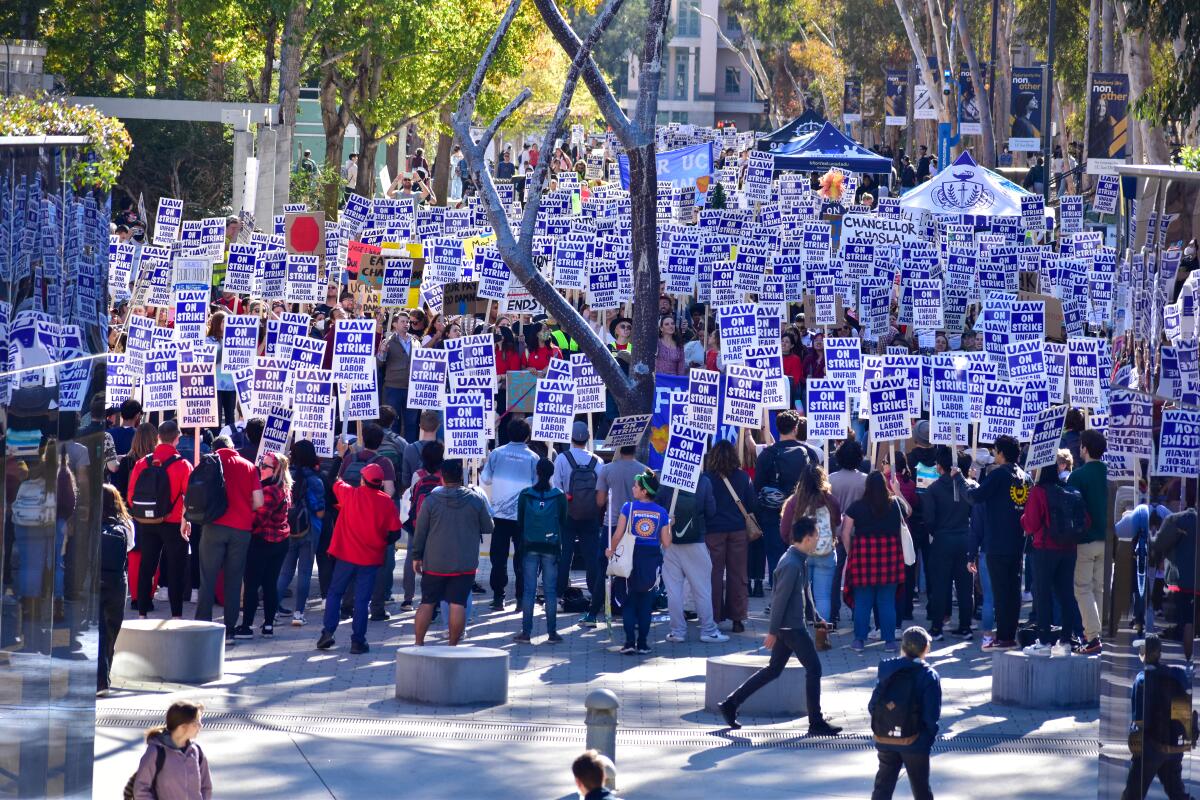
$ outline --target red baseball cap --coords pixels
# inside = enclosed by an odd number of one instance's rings
[[[360,472],[363,483],[378,486],[382,485],[385,478],[382,468],[377,464],[372,463],[364,466]]]

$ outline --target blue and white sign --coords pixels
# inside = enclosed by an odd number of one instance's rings
[[[355,384],[367,381],[370,373],[375,372],[374,354],[375,350],[376,320],[372,319],[340,319],[335,321],[332,363],[333,381]]]
[[[663,463],[659,477],[661,485],[695,493],[702,469],[707,440],[707,435],[693,428],[683,418],[672,418],[667,443],[663,456]]]
[[[822,441],[845,438],[850,421],[850,390],[846,381],[814,378],[807,382],[807,403],[806,407],[807,435],[808,440]]]
[[[451,458],[483,459],[487,457],[487,433],[484,415],[485,408],[483,395],[478,392],[455,393],[447,394],[445,416],[445,446],[446,457]]]
[[[215,427],[219,424],[218,416],[215,372],[212,364],[204,362],[178,363],[178,375],[180,387],[180,400],[178,408],[178,424],[184,428]]]
[[[1162,412],[1162,422],[1154,474],[1160,476],[1175,476],[1183,478],[1194,478],[1200,471],[1200,410],[1167,409]]]
[[[540,441],[569,443],[571,439],[571,430],[575,415],[574,400],[574,382],[570,380],[554,380],[538,379],[532,421],[532,438]]]
[[[1005,381],[987,380],[983,390],[983,415],[978,440],[985,442],[993,442],[1001,436],[1018,437],[1021,432],[1023,408],[1023,388]]]
[[[728,426],[758,428],[762,425],[763,374],[760,370],[739,364],[728,364],[725,371],[725,386],[722,424]]]
[[[872,425],[871,433],[873,441],[890,441],[907,440],[911,435],[908,389],[904,377],[900,376],[872,378],[865,381],[864,390],[868,400],[867,407]]]
[[[756,304],[744,303],[716,307],[722,352],[726,362],[740,362],[745,358],[746,350],[758,343]]]

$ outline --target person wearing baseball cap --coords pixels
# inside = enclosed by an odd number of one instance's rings
[[[334,483],[333,490],[339,509],[339,514],[327,553],[336,560],[327,595],[322,630],[316,645],[317,649],[328,649],[335,644],[334,634],[339,623],[341,601],[352,579],[355,587],[350,654],[360,654],[370,652],[366,639],[368,607],[377,571],[384,560],[385,550],[397,541],[401,532],[401,524],[394,500],[384,491],[385,473],[378,464],[370,463],[361,468],[359,486],[355,487],[340,478]]]

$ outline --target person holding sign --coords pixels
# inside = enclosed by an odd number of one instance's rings
[[[867,476],[863,497],[844,511],[841,533],[842,542],[848,556],[844,577],[846,590],[852,592],[854,603],[854,639],[851,647],[860,654],[864,649],[873,608],[877,617],[886,652],[895,652],[897,647],[895,637],[897,614],[896,593],[905,576],[905,566],[901,538],[901,526],[910,509],[902,497],[893,493],[880,471],[874,471]]]
[[[653,502],[660,486],[655,471],[648,469],[634,479],[633,500],[623,505],[618,519],[616,533],[605,555],[611,560],[625,534],[633,535],[635,545],[632,571],[628,578],[615,578],[626,581],[626,598],[622,609],[626,641],[620,652],[626,655],[651,653],[648,638],[650,628],[653,597],[652,591],[657,582],[663,549],[671,545],[671,526],[667,511]]]

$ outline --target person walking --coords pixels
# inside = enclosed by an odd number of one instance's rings
[[[463,461],[452,458],[441,463],[442,486],[431,491],[421,504],[417,516],[412,549],[414,569],[421,577],[421,603],[415,618],[415,644],[422,646],[435,609],[443,599],[449,603],[448,621],[449,645],[456,646],[464,633],[467,603],[478,567],[480,539],[492,533],[494,525],[488,502],[482,494],[463,486]]]
[[[1092,428],[1079,433],[1079,450],[1082,463],[1068,476],[1067,485],[1080,493],[1087,508],[1090,521],[1084,541],[1077,546],[1073,584],[1074,596],[1082,619],[1083,641],[1075,652],[1087,655],[1101,652],[1100,628],[1101,624],[1100,612],[1105,589],[1104,554],[1109,521],[1107,464],[1102,460],[1108,446],[1104,434]]]
[[[154,578],[161,557],[163,574],[166,578],[172,619],[182,619],[184,594],[188,586],[188,539],[191,526],[183,520],[184,496],[193,467],[177,451],[181,430],[173,419],[159,424],[158,443],[153,453],[133,464],[129,480],[129,506],[132,511],[141,558],[138,573],[138,618],[146,619],[153,599]]]
[[[934,456],[938,477],[924,493],[922,511],[927,530],[931,537],[928,554],[930,636],[934,642],[944,640],[943,624],[951,609],[950,603],[952,590],[957,593],[959,622],[957,628],[951,631],[954,636],[968,640],[972,638],[971,626],[974,596],[972,579],[968,567],[968,541],[972,508],[967,498],[968,486],[954,463],[954,455],[951,448],[941,445],[936,448]]]
[[[598,551],[602,551],[612,541],[621,507],[632,500],[634,480],[648,468],[636,459],[636,446],[627,446],[619,449],[613,460],[600,466],[596,494],[597,505],[603,510],[604,530],[599,533]],[[606,576],[601,564],[597,563],[594,575],[589,573],[589,590],[591,594],[591,605],[588,612],[580,621],[580,627],[595,627],[598,619],[604,612],[606,593]]]
[[[1157,634],[1149,633],[1139,646],[1139,658],[1144,666],[1133,679],[1130,693],[1132,710],[1130,733],[1132,756],[1125,787],[1120,800],[1144,800],[1156,776],[1169,800],[1191,800],[1182,776],[1183,754],[1194,746],[1197,731],[1191,728],[1193,723],[1190,694],[1191,680],[1187,671],[1180,667],[1161,663],[1161,640]],[[1174,710],[1177,705],[1186,710],[1187,721],[1175,718]]]
[[[289,586],[295,581],[291,626],[301,627],[307,624],[305,613],[311,582],[315,553],[319,540],[325,514],[325,486],[319,474],[320,464],[313,443],[305,438],[293,443],[291,453],[292,500],[290,508],[288,548],[281,569],[276,590],[278,598],[284,597]],[[282,607],[279,613],[288,613]],[[296,509],[302,507],[303,515]]]
[[[807,558],[807,570],[810,581],[816,616],[827,622],[832,612],[833,582],[837,567],[836,538],[841,526],[841,511],[824,470],[819,464],[812,464],[802,472],[793,492],[784,505],[781,516],[781,536],[786,545],[791,545],[794,521],[802,517],[812,517],[817,523],[817,542],[813,551]]]
[[[818,539],[818,530],[815,518],[805,516],[797,519],[792,531],[791,543],[774,570],[774,586],[768,629],[763,646],[771,652],[769,663],[749,678],[717,706],[728,727],[735,730],[741,727],[737,719],[737,709],[756,691],[782,675],[788,661],[794,654],[805,669],[805,686],[810,736],[836,736],[842,728],[832,725],[822,716],[820,704],[822,665],[807,626],[807,617],[813,606],[810,582],[807,573],[807,557],[815,551]]]
[[[222,434],[213,441],[215,451],[209,457],[218,459],[225,493],[226,509],[213,522],[205,524],[199,552],[201,577],[201,586],[196,609],[196,619],[211,622],[218,578],[223,575],[226,636],[227,643],[233,643],[241,599],[238,595],[242,587],[244,570],[256,512],[265,502],[258,472],[253,463],[241,457],[233,448],[231,438]]]
[[[744,621],[748,618],[747,557],[749,541],[747,517],[755,508],[755,499],[750,476],[743,470],[735,446],[727,440],[721,440],[714,445],[707,456],[706,471],[713,488],[716,511],[708,526],[705,540],[712,562],[712,595],[714,619],[718,624],[730,619],[733,633],[744,633]]]
[[[516,599],[519,608],[524,608],[524,563],[521,548],[523,540],[518,511],[519,499],[523,492],[536,483],[539,458],[527,445],[532,431],[529,424],[525,419],[515,418],[508,423],[509,442],[491,451],[480,474],[480,482],[491,487],[491,504],[495,519],[489,553],[491,563],[490,584],[493,593],[492,610],[503,611],[505,591],[508,581],[508,558],[511,543]],[[562,530],[558,530],[556,539],[560,552]],[[557,566],[553,573],[557,576]]]
[[[568,505],[568,520],[565,530],[557,580],[558,597],[565,597],[570,583],[571,563],[578,547],[584,562],[587,581],[593,592],[593,608],[597,582],[603,580],[600,558],[600,537],[601,507],[598,500],[598,487],[601,459],[587,449],[590,433],[587,424],[577,420],[572,428],[570,449],[559,454],[555,460],[554,486],[565,493]]]
[[[700,640],[705,643],[723,643],[730,638],[720,631],[713,617],[712,591],[712,562],[705,540],[708,522],[716,514],[716,504],[710,479],[703,472],[698,479],[695,493],[672,487],[662,487],[655,499],[661,506],[670,509],[672,538],[670,547],[664,551],[662,573],[667,595],[670,625],[667,641],[681,643],[687,641],[687,618],[685,612],[685,599],[690,595],[695,604],[700,626]]]
[[[878,668],[878,679],[868,706],[879,762],[871,800],[891,800],[901,768],[905,770],[915,800],[932,800],[933,794],[930,785],[930,750],[938,732],[942,698],[939,675],[924,660],[931,649],[931,636],[922,628],[914,626],[903,631],[901,642],[901,655],[881,661]]]
[[[885,651],[896,652],[897,590],[904,577],[904,562],[900,528],[908,511],[907,504],[902,497],[892,491],[879,471],[873,471],[867,478],[863,497],[844,511],[840,536],[848,557],[844,577],[846,585],[854,600],[854,637],[851,648],[861,654],[865,646],[873,610],[878,621]]]
[[[260,632],[264,637],[274,636],[274,623],[278,608],[278,582],[281,568],[289,548],[288,541],[290,537],[289,514],[291,499],[292,480],[286,457],[279,453],[269,452],[264,454],[258,469],[264,498],[264,504],[255,511],[251,540],[248,548],[243,581],[241,622],[234,632],[235,639],[253,639],[253,622],[258,609],[260,591],[263,599],[264,620]]]
[[[794,490],[803,471],[811,464],[819,463],[819,456],[813,448],[799,440],[801,417],[796,411],[789,409],[779,413],[776,419],[779,439],[761,452],[756,463],[753,484],[757,499],[757,519],[762,528],[766,565],[772,570],[788,545],[780,532],[782,506]]]
[[[116,640],[122,626],[127,590],[126,572],[128,555],[134,544],[134,524],[118,491],[110,484],[101,484],[102,508],[99,583],[99,656],[97,660],[97,696],[106,696],[110,686],[110,675]]]
[[[203,704],[175,700],[166,711],[165,725],[148,729],[145,735],[146,747],[135,773],[126,788],[126,796],[132,795],[135,800],[211,800],[214,793],[208,761],[196,740],[202,728]]]
[[[994,467],[983,478],[977,488],[968,490],[968,498],[973,504],[982,506],[980,547],[984,551],[992,590],[996,626],[994,640],[982,648],[991,651],[1016,648],[1016,632],[1021,603],[1022,562],[1025,538],[1021,525],[1021,517],[1029,492],[1029,478],[1017,463],[1020,452],[1019,444],[1014,437],[1002,436],[995,441]]]
[[[535,463],[536,483],[521,490],[517,500],[517,527],[520,539],[519,551],[524,576],[521,596],[522,630],[514,637],[514,641],[527,643],[531,641],[534,604],[539,571],[544,589],[545,613],[549,643],[559,643],[563,638],[557,633],[556,618],[557,613],[556,582],[562,534],[567,522],[567,505],[565,493],[550,484],[555,470],[553,463],[544,457]]]
[[[394,501],[384,490],[384,470],[379,464],[369,463],[361,467],[359,486],[354,486],[339,477],[333,484],[333,492],[340,509],[328,553],[336,560],[325,604],[322,630],[316,645],[317,649],[328,649],[335,644],[334,635],[339,623],[342,599],[353,579],[354,595],[350,654],[362,654],[370,651],[366,638],[368,608],[376,571],[384,561],[384,550],[400,537],[400,522]]]
[[[671,526],[666,509],[653,502],[659,488],[658,476],[650,469],[635,477],[632,500],[622,506],[618,519],[617,529],[611,544],[604,554],[611,559],[627,533],[633,537],[634,548],[632,570],[628,578],[617,578],[625,582],[626,589],[622,612],[626,642],[619,652],[626,655],[638,654],[645,655],[651,652],[648,642],[653,598],[652,591],[658,580],[658,571],[662,564],[662,551],[671,545]]]
[[[1067,656],[1071,654],[1070,634],[1073,629],[1076,612],[1073,591],[1073,578],[1075,570],[1076,542],[1064,540],[1061,518],[1068,507],[1067,489],[1060,480],[1056,465],[1041,468],[1037,484],[1031,490],[1021,518],[1021,524],[1033,547],[1034,607],[1038,631],[1038,641],[1023,650],[1028,655]],[[1051,638],[1056,600],[1061,616],[1061,643]],[[1082,505],[1082,498],[1072,490],[1078,505]]]

